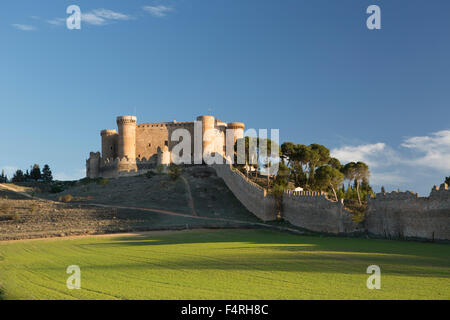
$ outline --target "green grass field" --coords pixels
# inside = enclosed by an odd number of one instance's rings
[[[0,243],[0,293],[3,299],[450,299],[450,245],[442,244],[348,238],[308,237],[263,230],[223,230],[211,231],[199,230],[134,236],[98,237],[69,240],[42,240]],[[374,263],[381,268],[381,290],[367,290],[366,285],[366,268]],[[67,290],[66,285],[66,268],[70,265],[78,265],[81,269],[81,290]]]

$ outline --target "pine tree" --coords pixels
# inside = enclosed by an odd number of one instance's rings
[[[41,176],[41,171],[39,165],[35,164],[32,168],[32,169],[30,173],[30,178],[35,180],[36,181],[40,179],[41,179],[42,175]]]
[[[385,188],[383,185],[381,188],[381,193],[386,193]]]
[[[42,178],[44,182],[52,182],[53,180],[52,171],[50,169],[49,165],[46,164],[43,169],[42,172]]]
[[[4,172],[4,170],[2,170],[0,177],[0,183],[6,183],[7,181],[7,177]]]
[[[13,184],[14,183],[23,182],[25,180],[23,172],[21,170],[17,170],[14,175],[12,179]]]

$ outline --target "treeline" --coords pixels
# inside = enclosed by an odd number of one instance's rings
[[[342,164],[338,159],[331,157],[329,149],[322,145],[318,144],[305,145],[301,144],[295,144],[291,142],[285,142],[281,146],[277,146],[280,159],[278,174],[274,177],[272,186],[269,182],[270,173],[264,173],[267,177],[266,187],[279,193],[287,189],[293,189],[299,187],[306,191],[322,191],[329,192],[337,200],[342,199],[358,201],[359,205],[364,202],[368,194],[374,194],[369,182],[370,172],[369,166],[363,162],[353,162]],[[255,150],[258,157],[261,153],[260,148],[267,148],[263,154],[270,154],[272,145],[270,139],[264,139],[245,137],[246,164],[236,166],[249,177],[249,171],[262,173],[264,169],[268,167],[271,159],[263,159],[264,164],[255,164],[249,165],[249,155],[252,154],[250,148],[258,148]],[[237,152],[237,147],[238,143],[236,143],[235,150]],[[345,181],[349,182],[345,188]]]
[[[301,144],[295,144],[291,142],[286,142],[281,145],[280,150],[282,162],[280,165],[280,170],[279,175],[285,175],[286,181],[280,181],[286,185],[289,181],[293,182],[295,187],[300,187],[306,190],[317,191],[331,191],[336,200],[357,198],[360,205],[367,194],[373,192],[369,183],[370,173],[369,166],[363,162],[352,162],[345,164],[341,164],[339,160],[330,156],[330,150],[324,146],[319,144],[312,144],[308,146]],[[346,191],[344,183],[347,179],[348,183],[348,187]]]
[[[34,181],[40,181],[49,183],[53,181],[53,177],[52,172],[48,164],[44,165],[43,169],[41,170],[39,164],[34,164],[31,169],[24,172],[22,170],[18,170],[14,173],[13,177],[9,180],[5,174],[3,170],[0,176],[0,183],[5,183],[9,182],[16,183]]]

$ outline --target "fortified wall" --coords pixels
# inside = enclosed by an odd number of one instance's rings
[[[431,192],[429,197],[420,197],[416,194],[411,192],[394,192],[385,194],[381,193],[377,194],[375,198],[368,198],[368,204],[365,225],[368,232],[374,235],[389,238],[418,238],[435,240],[450,240],[450,191],[445,183],[438,187],[434,187]]]
[[[263,221],[272,221],[276,219],[277,212],[275,198],[271,195],[269,195],[265,189],[253,182],[247,179],[240,171],[232,169],[230,165],[226,164],[215,164],[210,166],[216,170],[217,175],[222,178],[227,186],[241,203],[251,212]]]
[[[325,193],[317,192],[310,192],[306,191],[298,192],[286,191],[283,196],[283,217],[292,224],[309,230],[334,234],[351,233],[359,231],[363,231],[360,225],[354,222],[351,217],[350,212],[346,210],[342,202],[338,202],[328,199]]]
[[[337,234],[342,233],[349,233],[357,231],[361,231],[360,226],[352,221],[350,214],[344,207],[342,203],[333,201],[328,199],[325,194],[316,192],[285,192],[283,196],[283,217],[292,224],[313,231]],[[246,176],[239,171],[234,169],[229,165],[214,165],[212,166],[216,171],[218,176],[222,178],[228,187],[232,192],[248,210],[264,221],[272,221],[276,219],[278,212],[274,196],[267,193],[265,189],[246,178]]]

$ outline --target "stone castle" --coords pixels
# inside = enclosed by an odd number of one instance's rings
[[[191,138],[191,159],[197,159],[200,153],[200,160],[206,150],[211,153],[217,153],[224,157],[227,157],[226,140],[231,136],[234,145],[237,139],[243,138],[245,125],[239,122],[225,123],[212,116],[198,116],[197,121],[187,122],[179,122],[149,123],[137,124],[136,116],[119,116],[117,120],[118,131],[114,130],[105,130],[101,131],[102,154],[92,152],[86,163],[86,175],[90,178],[104,177],[108,178],[139,174],[158,165],[168,165],[172,163],[172,150],[181,141],[173,141],[173,133],[178,129],[186,129]],[[202,141],[197,145],[194,138],[199,130]],[[214,137],[204,133],[214,131]]]

